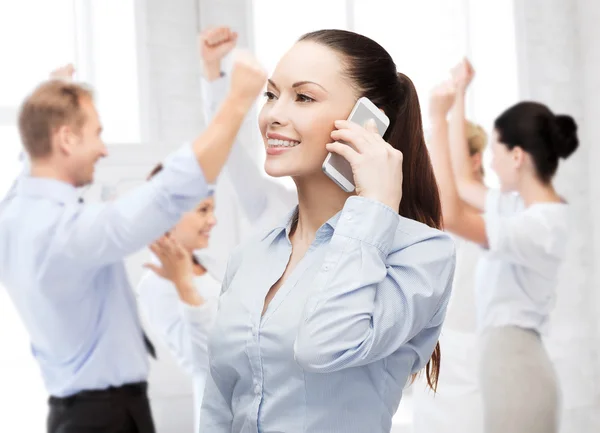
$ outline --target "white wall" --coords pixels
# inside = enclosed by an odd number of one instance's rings
[[[597,124],[600,117],[600,28],[598,24],[600,20],[600,2],[591,0],[578,0],[578,32],[580,44],[582,105],[583,111],[582,119],[584,123],[581,127],[581,135],[588,148],[589,199],[591,206],[591,220],[596,222],[593,228],[593,258],[590,262],[590,267],[594,270],[593,279],[596,296],[595,305],[595,316],[600,318],[600,290],[596,289],[600,286],[600,223],[600,206],[597,201],[600,196],[600,174],[598,167],[600,160],[600,147],[595,144],[600,142],[600,129]],[[598,332],[600,335],[600,320],[598,320]],[[600,365],[600,358],[595,364]]]
[[[596,119],[599,113],[597,98],[600,79],[600,65],[598,57],[598,42],[600,35],[597,24],[600,14],[597,1],[538,0],[516,1],[517,49],[519,57],[520,98],[538,100],[547,104],[555,111],[573,115],[581,127],[580,148],[560,169],[556,181],[557,189],[572,204],[574,237],[569,246],[569,257],[561,279],[556,310],[552,318],[553,327],[547,343],[562,385],[564,410],[562,433],[588,433],[600,431],[600,364],[598,356],[599,335],[598,330],[598,265],[598,242],[599,218],[594,218],[600,211],[597,201],[599,175],[596,167],[599,155],[596,144],[599,137]]]
[[[575,24],[579,40],[580,69],[581,73],[580,79],[582,106],[582,119],[584,123],[581,128],[581,136],[588,150],[587,155],[588,180],[589,190],[588,200],[591,212],[590,219],[593,223],[592,232],[588,234],[588,242],[593,243],[592,254],[586,261],[591,277],[591,283],[589,288],[591,292],[590,301],[592,308],[592,315],[596,320],[597,327],[596,338],[588,343],[597,350],[592,355],[591,363],[595,371],[595,375],[590,375],[589,380],[594,384],[591,405],[589,412],[593,418],[591,428],[595,431],[600,431],[600,280],[600,205],[598,199],[600,195],[600,171],[598,167],[600,160],[600,149],[597,145],[600,141],[600,129],[597,124],[600,117],[600,28],[598,24],[600,20],[600,2],[592,0],[579,0],[577,6],[577,19]]]

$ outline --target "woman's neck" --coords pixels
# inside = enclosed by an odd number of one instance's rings
[[[201,276],[207,273],[207,269],[197,260],[193,254],[193,251],[190,252],[192,258],[193,264],[193,271],[195,276]]]
[[[562,198],[558,195],[551,183],[545,184],[536,179],[526,179],[521,182],[518,190],[520,195],[524,202],[526,207],[528,207],[535,203],[562,202]]]
[[[344,191],[339,187],[324,174],[319,174],[303,179],[294,179],[297,187],[298,195],[298,220],[291,235],[294,240],[310,245],[314,239],[319,228],[342,209],[348,197],[352,195]]]

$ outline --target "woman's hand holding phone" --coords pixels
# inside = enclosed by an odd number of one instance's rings
[[[400,151],[395,149],[380,136],[374,120],[369,120],[364,127],[346,120],[339,120],[335,122],[336,129],[330,135],[335,142],[327,144],[327,150],[340,155],[348,161],[352,169],[357,195],[380,202],[398,211],[402,195],[402,183],[403,179],[402,170],[403,155]],[[350,146],[340,143],[340,141],[352,144]]]

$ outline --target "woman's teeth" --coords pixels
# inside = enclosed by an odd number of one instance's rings
[[[274,139],[268,139],[268,143],[269,147],[293,147],[297,146],[301,142],[284,140]]]

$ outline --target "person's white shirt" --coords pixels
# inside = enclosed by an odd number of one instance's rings
[[[205,301],[201,306],[194,306],[181,301],[173,284],[152,272],[147,272],[138,285],[138,301],[146,320],[152,327],[153,335],[158,337],[164,342],[183,370],[192,377],[194,397],[194,426],[199,426],[199,410],[208,372],[208,336],[216,318],[218,298],[220,293],[221,283],[209,273],[195,277],[194,284],[195,288]]]
[[[569,228],[568,204],[560,203],[537,203],[526,209],[520,195],[513,193],[502,194],[499,190],[489,190],[484,214],[490,249],[484,249],[473,243],[456,237],[457,261],[453,290],[440,340],[442,359],[438,389],[435,395],[425,389],[424,377],[414,384],[414,433],[461,431],[467,433],[477,433],[483,430],[481,391],[478,384],[477,373],[479,356],[478,333],[486,327],[514,325],[542,332],[546,329],[549,314],[554,304],[555,290],[559,269],[565,255]]]
[[[149,271],[143,277],[138,287],[138,301],[141,312],[154,333],[164,341],[177,362],[185,371],[193,376],[195,426],[199,427],[199,415],[208,366],[207,340],[217,312],[217,299],[229,256],[233,249],[251,235],[254,231],[271,225],[286,215],[297,203],[297,194],[295,188],[291,188],[268,177],[252,157],[251,129],[247,122],[242,128],[226,164],[214,187],[216,224],[211,233],[209,247],[195,252],[195,256],[208,271],[206,275],[195,279],[196,290],[208,301],[202,307],[185,306],[180,302],[174,285]],[[204,111],[208,122],[213,117],[228,89],[228,77],[224,75],[214,82],[202,81]]]
[[[485,251],[477,269],[476,282],[476,296],[479,331],[489,327],[514,326],[534,330],[541,334],[545,334],[548,327],[549,316],[555,304],[556,290],[560,268],[566,256],[570,227],[569,206],[565,203],[535,203],[525,208],[519,196],[502,194],[496,190],[490,190],[487,195],[484,214],[489,248]]]

